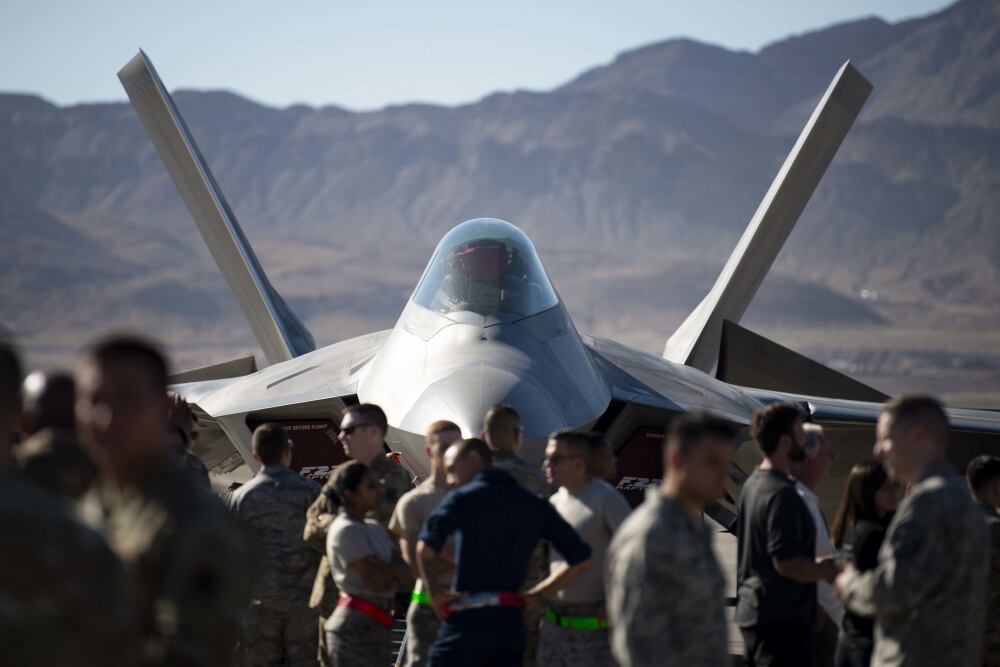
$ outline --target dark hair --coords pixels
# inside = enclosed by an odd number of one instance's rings
[[[47,428],[57,428],[72,432],[76,429],[74,412],[75,394],[75,380],[71,374],[61,371],[37,371],[32,373],[25,379],[23,389],[23,401],[26,430],[33,434]]]
[[[13,345],[0,341],[0,420],[13,422],[21,407],[21,393],[22,369],[19,355]],[[7,431],[13,431],[13,423],[0,423],[0,427]]]
[[[876,493],[888,479],[887,472],[880,462],[872,460],[856,464],[852,468],[844,488],[843,496],[834,519],[831,530],[832,543],[839,549],[843,547],[845,539],[853,533],[858,523],[863,520],[879,523],[884,520],[879,517],[875,502]]]
[[[679,451],[682,456],[686,457],[690,455],[695,446],[707,438],[713,438],[731,443],[735,442],[737,433],[735,428],[725,420],[710,414],[702,412],[681,413],[672,420],[665,441],[665,447],[669,450]]]
[[[362,420],[378,426],[385,433],[388,427],[386,414],[378,405],[367,403],[363,403],[350,406],[346,408],[343,414],[345,416],[351,413],[356,413]]]
[[[793,404],[785,402],[773,402],[756,411],[753,420],[752,433],[762,453],[766,456],[770,456],[777,449],[781,436],[792,435],[795,424],[802,421],[802,411]]]
[[[485,468],[492,466],[492,451],[484,441],[478,438],[468,438],[455,443],[451,447],[455,448],[456,452],[456,459],[460,458],[464,458],[471,454],[477,455],[483,463]]]
[[[264,465],[274,465],[280,463],[285,451],[292,446],[285,429],[279,424],[270,422],[258,426],[254,431],[252,439],[252,451]]]
[[[985,455],[981,455],[971,460],[966,471],[966,476],[969,486],[974,492],[978,492],[986,486],[1000,478],[1000,457]]]
[[[151,385],[155,390],[165,392],[168,378],[168,365],[165,357],[156,344],[149,340],[137,336],[123,335],[115,335],[99,339],[91,344],[84,350],[82,360],[104,366],[117,363],[135,363],[143,366]]]
[[[361,482],[371,469],[363,463],[355,462],[346,462],[336,468],[331,476],[329,487],[328,496],[332,502],[337,508],[342,509],[348,505],[346,492],[356,492]]]
[[[913,395],[896,398],[889,401],[882,407],[882,414],[888,415],[892,424],[907,429],[917,425],[923,426],[933,441],[943,448],[947,445],[949,429],[949,423],[942,403],[932,396]]]
[[[484,418],[483,428],[487,441],[492,448],[502,449],[509,445],[514,444],[511,441],[515,430],[521,428],[521,419],[519,414],[512,406],[504,404],[496,404],[489,409]]]
[[[556,431],[549,436],[549,439],[564,443],[575,455],[579,455],[585,459],[589,459],[593,455],[594,447],[593,442],[596,436],[599,442],[603,442],[603,438],[598,434],[591,432],[567,428]]]

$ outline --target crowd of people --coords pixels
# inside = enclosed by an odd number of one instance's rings
[[[390,633],[406,609],[405,666],[639,667],[729,665],[726,577],[713,548],[714,532],[703,511],[726,492],[742,430],[722,418],[698,412],[673,417],[663,446],[664,479],[634,511],[614,486],[614,453],[600,434],[572,429],[551,433],[540,468],[520,458],[523,427],[515,408],[497,404],[484,415],[482,433],[466,438],[452,421],[435,421],[425,433],[430,475],[417,481],[386,452],[387,418],[376,404],[349,405],[342,415],[338,438],[349,460],[335,468],[323,487],[293,471],[294,444],[280,424],[264,423],[252,432],[255,476],[237,489],[216,496],[204,466],[191,451],[198,425],[184,399],[167,391],[167,362],[156,347],[143,339],[119,336],[99,340],[83,350],[73,374],[35,371],[25,378],[15,349],[0,345],[0,665],[324,665],[336,667],[385,667],[393,662]],[[949,423],[940,402],[928,397],[906,397],[887,402],[878,421],[873,459],[853,465],[831,526],[817,499],[836,453],[822,430],[792,404],[776,402],[759,409],[750,428],[762,461],[743,483],[738,500],[735,624],[742,636],[745,663],[753,666],[1000,665],[1000,457],[974,458],[963,481],[947,462]]]

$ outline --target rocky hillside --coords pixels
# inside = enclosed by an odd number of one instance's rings
[[[709,285],[746,224],[809,113],[841,63],[849,58],[876,88],[749,313],[750,324],[768,328],[874,327],[888,346],[898,330],[940,330],[942,324],[995,337],[969,346],[994,351],[1000,320],[1000,2],[963,0],[936,14],[891,25],[873,17],[778,41],[752,54],[677,39],[636,49],[549,92],[497,94],[458,108],[413,104],[358,114],[334,107],[267,108],[228,92],[177,92],[174,98],[276,285],[323,342],[392,323],[438,238],[463,219],[484,215],[506,218],[529,233],[581,327],[657,349]],[[116,324],[152,329],[169,339],[185,360],[203,361],[252,346],[240,317],[134,113],[126,103],[57,107],[37,97],[0,94],[0,323],[45,355],[69,348],[95,328]],[[177,74],[159,72],[168,85]],[[917,346],[945,345],[928,339]]]

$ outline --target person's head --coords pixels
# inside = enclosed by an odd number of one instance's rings
[[[14,347],[0,340],[0,462],[8,461],[10,454],[10,448],[21,410],[21,364],[19,356]]]
[[[822,426],[812,423],[805,423],[803,427],[806,443],[804,448],[805,458],[793,464],[793,472],[796,478],[810,490],[815,491],[827,476],[834,457],[832,448],[824,433]]]
[[[379,505],[384,492],[382,486],[374,472],[366,465],[359,462],[347,462],[337,467],[332,476],[332,491],[335,496],[332,500],[343,510],[360,514],[375,510]]]
[[[543,465],[544,471],[549,482],[558,487],[564,487],[572,493],[583,487],[591,478],[587,465],[591,458],[591,447],[590,442],[592,434],[571,429],[564,429],[554,433],[548,438]]]
[[[166,360],[156,346],[141,338],[126,336],[111,336],[97,341],[86,348],[79,359],[76,369],[77,400],[76,405],[76,421],[81,440],[89,449],[103,472],[122,482],[131,481],[132,476],[144,468],[144,463],[165,454],[164,442],[167,408],[166,382],[168,373]]]
[[[385,437],[387,430],[387,419],[385,413],[379,406],[372,404],[359,404],[350,406],[344,411],[339,432],[339,438],[346,455],[351,459],[369,465],[378,456],[383,454]]]
[[[752,428],[752,433],[763,456],[772,461],[786,461],[790,463],[802,460],[805,456],[805,437],[801,410],[793,404],[784,402],[773,402],[755,412]]]
[[[450,445],[462,438],[461,429],[451,421],[441,420],[432,423],[428,428],[425,435],[425,449],[433,468],[439,467],[443,470],[445,452]]]
[[[978,500],[986,505],[995,509],[1000,509],[1000,457],[987,455],[982,455],[973,459],[969,464],[966,471],[966,477],[971,491]]]
[[[445,451],[444,460],[448,484],[454,488],[468,483],[478,474],[492,465],[492,452],[483,440],[476,438],[469,438],[454,443]]]
[[[731,424],[715,416],[704,413],[685,413],[674,418],[666,436],[664,450],[665,488],[674,488],[680,496],[694,504],[702,505],[723,496],[729,477],[736,446],[736,430]]]
[[[482,438],[493,451],[508,452],[516,454],[520,450],[522,442],[522,426],[519,414],[513,407],[503,404],[498,404],[491,407],[485,415]]]
[[[617,461],[615,455],[606,439],[600,433],[592,433],[588,441],[589,447],[588,470],[591,476],[613,483],[617,477]]]
[[[839,549],[851,537],[858,522],[865,521],[876,523],[886,523],[889,516],[896,510],[899,500],[899,487],[889,478],[883,465],[877,461],[868,461],[856,464],[851,468],[831,530],[832,541]]]
[[[24,379],[21,424],[21,430],[26,435],[31,435],[47,428],[54,428],[70,432],[75,431],[75,384],[71,374],[58,371],[34,371]]]
[[[254,431],[252,438],[252,453],[255,460],[263,466],[287,466],[291,464],[292,448],[292,443],[283,427],[276,423],[270,422],[258,426]]]
[[[884,464],[889,475],[902,484],[909,484],[917,481],[928,466],[941,460],[946,456],[949,425],[943,406],[937,399],[927,396],[904,396],[887,402],[881,412],[876,429],[875,457]]]

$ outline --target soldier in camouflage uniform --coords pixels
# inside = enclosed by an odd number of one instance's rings
[[[315,613],[309,609],[308,603],[320,556],[301,540],[306,511],[321,491],[316,481],[304,478],[289,468],[292,456],[292,444],[283,428],[277,424],[263,424],[254,431],[252,444],[254,457],[262,466],[253,479],[232,494],[229,504],[231,509],[253,536],[252,544],[260,566],[251,604],[244,620],[238,653],[240,665],[244,667],[265,667],[280,664],[290,667],[314,665],[318,647],[314,625]]]
[[[493,453],[493,466],[505,471],[527,490],[543,498],[551,496],[553,490],[539,467],[529,464],[518,456],[523,443],[521,418],[514,408],[508,405],[499,404],[491,407],[485,416],[482,437]],[[543,611],[540,606],[525,609],[526,636],[524,658],[525,667],[535,667],[538,642],[538,633]],[[548,556],[545,542],[540,540],[531,557],[522,591],[527,591],[546,578],[548,571]]]
[[[14,467],[10,439],[19,410],[20,365],[13,349],[0,342],[0,525],[3,531],[0,552],[0,665],[57,665],[71,667],[95,665],[132,665],[135,658],[134,631],[130,621],[124,569],[99,534],[80,523],[63,499],[35,485]]]
[[[370,403],[347,407],[342,418],[339,439],[348,457],[365,464],[374,471],[384,490],[379,506],[372,516],[382,526],[387,527],[399,498],[413,487],[409,474],[399,465],[385,455],[384,443],[388,420],[381,408]],[[323,628],[337,601],[337,591],[332,581],[330,564],[325,552],[327,533],[340,508],[333,489],[331,475],[320,494],[308,509],[302,538],[322,555],[310,598],[310,608],[319,610],[319,659],[326,662],[328,652],[324,650],[325,634]]]
[[[29,479],[45,489],[72,499],[77,499],[93,484],[97,474],[96,466],[91,458],[82,448],[76,436],[74,418],[75,386],[72,376],[59,372],[35,371],[25,378],[23,408],[21,423],[23,433],[28,437],[14,450],[18,464]]]
[[[390,522],[389,529],[399,540],[402,556],[411,569],[417,581],[407,613],[405,667],[414,667],[426,665],[428,652],[437,635],[441,622],[430,603],[429,593],[422,588],[416,551],[419,533],[430,514],[449,490],[444,465],[444,453],[451,444],[461,439],[461,432],[458,426],[449,421],[437,421],[430,426],[426,435],[426,451],[431,467],[430,476],[421,484],[401,497]],[[439,575],[442,581],[433,583],[450,587],[453,571],[443,568]]]
[[[706,503],[723,495],[735,448],[735,432],[727,423],[706,415],[687,415],[675,419],[666,442],[664,467],[667,472],[660,489],[649,489],[644,503],[624,522],[612,540],[607,559],[606,580],[608,614],[611,625],[612,652],[620,667],[723,667],[729,665],[726,620],[724,614],[724,578],[712,548],[712,532],[700,515]]]
[[[983,637],[985,590],[988,578],[988,549],[986,526],[964,483],[946,462],[946,446],[949,428],[943,408],[934,398],[906,397],[889,402],[879,417],[875,453],[895,481],[912,486],[893,519],[879,553],[879,566],[861,574],[849,566],[837,579],[837,587],[848,610],[875,618],[875,642],[872,663],[875,667],[907,665],[942,665],[972,667],[979,665]]]
[[[983,664],[987,667],[1000,667],[1000,510],[1000,457],[983,455],[972,460],[967,469],[967,481],[985,518],[991,542],[991,564],[986,599],[986,619]]]
[[[240,622],[249,600],[250,574],[244,536],[221,503],[184,470],[164,447],[167,363],[155,348],[141,339],[115,337],[93,344],[83,355],[77,369],[78,406],[77,415],[81,440],[97,461],[100,475],[99,485],[84,498],[83,512],[104,533],[112,549],[124,563],[134,596],[135,617],[142,646],[139,665],[224,665],[231,660]]]

